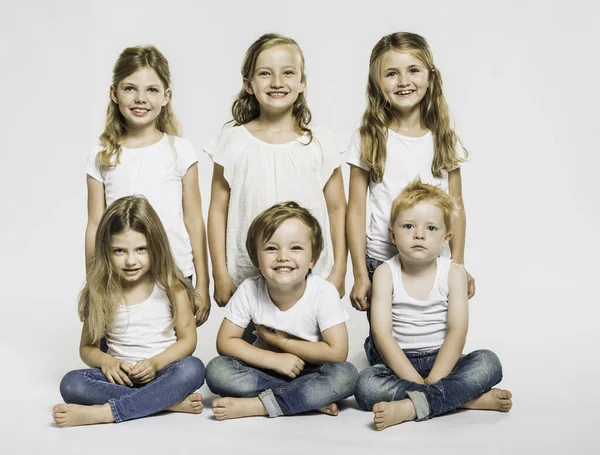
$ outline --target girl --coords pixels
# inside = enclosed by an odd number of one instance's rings
[[[279,201],[296,200],[309,209],[325,229],[326,246],[313,272],[327,278],[337,288],[340,296],[344,296],[347,250],[344,230],[346,205],[339,155],[341,151],[330,133],[322,129],[310,127],[311,115],[304,96],[306,85],[303,54],[295,40],[274,34],[265,34],[253,43],[246,53],[242,68],[243,87],[232,106],[234,127],[225,130],[204,149],[214,162],[211,199],[208,220],[208,234],[215,288],[214,297],[218,305],[224,306],[243,280],[258,273],[247,254],[244,245],[245,234],[252,220],[264,209]],[[333,250],[328,242],[331,235]]]
[[[200,325],[208,318],[210,307],[206,246],[206,239],[198,181],[197,158],[190,143],[179,136],[179,125],[173,113],[170,102],[172,96],[168,61],[154,46],[139,46],[124,49],[114,67],[105,129],[100,138],[100,146],[93,149],[89,156],[86,169],[88,192],[88,222],[86,232],[86,266],[91,265],[94,253],[94,241],[99,221],[107,205],[121,197],[133,194],[143,194],[155,208],[165,227],[177,266],[190,281],[195,269],[196,275],[196,291],[200,296],[196,316],[196,324]]]
[[[384,37],[376,44],[371,53],[367,91],[367,105],[358,134],[353,137],[347,161],[351,166],[347,232],[355,281],[350,296],[352,304],[358,311],[368,310],[373,274],[376,267],[396,254],[397,250],[388,235],[390,207],[395,196],[415,177],[420,177],[422,181],[443,187],[458,201],[459,209],[455,223],[455,231],[449,246],[455,263],[464,265],[465,228],[466,222],[462,199],[461,178],[459,165],[464,159],[458,151],[459,139],[450,126],[449,111],[443,95],[441,74],[434,64],[431,51],[424,38],[416,34],[399,32]],[[370,364],[375,364],[378,356],[369,334],[364,343]],[[369,203],[371,215],[368,229],[365,233],[367,188],[370,193]],[[469,298],[475,293],[474,281],[469,275]],[[447,246],[442,254],[450,256]]]
[[[157,214],[145,198],[130,196],[119,199],[110,205],[100,219],[95,242],[95,254],[89,268],[87,282],[79,298],[79,314],[83,324],[80,347],[80,358],[92,368],[72,371],[61,380],[60,393],[67,404],[55,405],[53,416],[55,422],[61,427],[123,421],[146,416],[165,410],[193,413],[200,413],[203,407],[201,394],[192,392],[201,387],[204,381],[204,364],[191,355],[195,349],[197,339],[192,310],[195,300],[199,298],[174,262],[167,235]],[[101,338],[105,333],[109,353],[102,352],[99,348]]]
[[[396,245],[398,253],[375,270],[373,282],[372,328],[377,348],[382,356],[382,361],[360,372],[356,396],[360,409],[373,411],[376,428],[380,430],[407,420],[423,420],[459,408],[494,410],[507,412],[512,408],[511,392],[492,387],[502,380],[502,368],[498,357],[490,350],[478,350],[462,356],[468,328],[468,297],[466,272],[449,258],[439,254],[444,245],[452,236],[452,220],[456,205],[450,196],[441,189],[416,181],[408,185],[393,202],[389,229],[392,242]]]
[[[348,350],[348,336],[345,322],[348,316],[339,304],[339,296],[334,286],[320,277],[309,273],[317,262],[323,247],[323,237],[318,221],[309,211],[294,202],[286,202],[275,205],[261,213],[251,224],[246,241],[247,250],[253,264],[260,272],[261,276],[249,278],[242,283],[225,308],[225,316],[217,337],[217,350],[222,356],[211,360],[207,367],[207,383],[212,391],[225,397],[213,400],[213,411],[217,420],[260,415],[274,417],[315,410],[335,416],[339,413],[336,401],[349,397],[354,393],[358,376],[356,368],[346,361]],[[256,326],[259,335],[253,346],[242,339],[245,329],[252,320]]]

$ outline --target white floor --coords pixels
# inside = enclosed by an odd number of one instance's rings
[[[562,368],[549,339],[539,345],[518,343],[518,331],[514,340],[498,337],[498,330],[489,330],[494,324],[478,319],[489,311],[472,305],[471,331],[466,351],[482,347],[492,348],[503,361],[505,378],[499,386],[513,391],[514,407],[509,414],[487,411],[461,411],[422,422],[409,422],[377,432],[372,424],[372,414],[357,410],[354,399],[344,400],[338,417],[315,414],[278,418],[249,418],[220,422],[213,418],[210,405],[214,395],[203,385],[205,411],[200,415],[168,413],[124,423],[62,429],[55,426],[51,417],[52,405],[62,402],[57,387],[66,370],[82,367],[77,355],[78,322],[73,314],[65,312],[62,328],[48,327],[31,338],[25,329],[4,335],[30,340],[16,348],[9,338],[2,340],[0,354],[3,364],[0,380],[2,395],[0,453],[72,453],[105,454],[116,450],[120,453],[213,453],[318,453],[364,453],[370,449],[408,452],[459,454],[483,452],[487,455],[526,451],[548,454],[570,452],[574,454],[595,453],[596,438],[592,431],[598,420],[590,401],[598,403],[598,392],[581,387],[573,387],[575,374],[585,384],[597,378],[597,366],[593,366],[588,380],[587,372]],[[206,362],[216,354],[213,341],[221,316],[221,309],[215,309],[208,323],[199,329],[199,344],[195,354]],[[350,360],[360,369],[367,365],[360,345],[366,326],[363,315],[353,312],[349,323],[351,338]],[[42,310],[38,317],[51,316]]]

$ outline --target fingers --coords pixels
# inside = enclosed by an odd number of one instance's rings
[[[469,274],[468,287],[468,297],[469,299],[475,295],[475,281]]]

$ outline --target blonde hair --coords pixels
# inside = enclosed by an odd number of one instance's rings
[[[155,47],[150,45],[131,47],[127,48],[122,51],[113,68],[112,87],[116,90],[121,82],[127,77],[139,70],[148,67],[154,70],[162,83],[165,90],[170,89],[171,77],[168,62],[164,55]],[[107,110],[105,128],[100,137],[101,150],[97,156],[97,160],[102,173],[119,164],[122,140],[127,136],[127,125],[118,105],[110,98]],[[170,102],[162,108],[159,115],[155,121],[155,125],[158,130],[171,136],[180,136],[180,126],[176,119]]]
[[[323,249],[324,243],[322,232],[320,225],[316,218],[307,209],[302,207],[297,203],[293,201],[289,201],[276,204],[260,213],[253,221],[250,226],[247,234],[246,243],[246,248],[253,265],[258,269],[258,242],[264,243],[268,242],[278,228],[288,219],[297,219],[307,226],[311,232],[312,259],[313,263],[317,261]]]
[[[157,214],[148,201],[143,196],[127,196],[114,201],[105,211],[99,223],[95,241],[95,255],[87,274],[86,283],[79,296],[78,310],[80,319],[87,322],[89,339],[94,343],[98,342],[105,333],[111,330],[118,304],[123,302],[123,291],[121,279],[112,262],[111,238],[129,229],[142,234],[146,237],[151,263],[148,273],[151,280],[159,285],[165,290],[172,305],[173,326],[177,317],[176,307],[173,303],[176,294],[184,290],[188,297],[192,311],[199,307],[200,299],[174,262],[166,232]]]
[[[391,208],[390,225],[391,227],[402,212],[412,209],[418,204],[422,202],[428,202],[436,206],[442,210],[447,233],[452,232],[453,224],[453,217],[457,214],[458,208],[457,204],[451,196],[439,187],[423,183],[417,178],[407,185],[394,200]]]
[[[306,82],[305,67],[305,61],[303,53],[296,41],[290,38],[280,35],[271,33],[263,35],[254,42],[247,50],[241,68],[241,74],[244,81],[250,81],[254,74],[257,59],[262,52],[277,45],[289,45],[294,47],[300,58],[300,62],[301,82]],[[255,96],[247,92],[243,85],[232,106],[232,112],[233,120],[236,125],[243,125],[259,117],[260,111],[260,106]],[[308,125],[311,123],[312,115],[307,105],[304,93],[300,93],[293,105],[292,112],[295,129],[298,134],[306,134],[310,137],[308,143],[312,142],[312,132]]]
[[[394,115],[392,106],[385,98],[380,87],[381,67],[384,56],[390,50],[406,51],[421,61],[429,71],[430,85],[424,97],[420,102],[421,122],[423,126],[432,132],[434,139],[434,155],[431,170],[434,177],[442,178],[442,170],[449,170],[467,158],[468,154],[451,126],[449,109],[443,94],[441,73],[435,66],[432,53],[426,39],[416,33],[398,32],[382,37],[374,47],[370,57],[367,90],[367,107],[363,115],[360,129],[361,147],[361,159],[370,169],[370,179],[374,182],[380,182],[385,170],[388,127]],[[458,154],[456,148],[459,143],[463,151],[463,157]]]

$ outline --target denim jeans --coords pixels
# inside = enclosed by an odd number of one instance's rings
[[[205,368],[203,362],[191,355],[173,362],[157,373],[156,378],[148,384],[129,387],[111,383],[98,368],[74,370],[66,374],[60,383],[60,392],[65,402],[86,405],[96,405],[109,403],[116,422],[120,422],[151,415],[164,410],[186,398],[190,394],[202,386],[204,382]]]
[[[304,370],[294,379],[276,373],[270,370],[264,370],[252,367],[241,361],[227,356],[221,356],[211,360],[207,365],[206,374],[207,385],[213,393],[226,397],[258,397],[262,402],[270,417],[275,417],[283,415],[292,415],[316,409],[349,397],[355,393],[358,377],[358,373],[354,365],[348,362],[331,363],[323,365],[312,365],[306,364]]]
[[[364,342],[364,350],[370,366],[383,363],[383,359],[378,351],[374,341],[374,339],[371,328],[370,315],[371,310],[369,305],[367,312],[367,317],[369,325],[369,333]],[[373,276],[376,268],[384,262],[370,257],[366,255],[366,263],[369,280],[373,283]]]
[[[417,420],[424,420],[453,410],[487,392],[502,379],[502,366],[496,354],[488,350],[479,350],[463,356],[458,360],[452,372],[444,378],[431,385],[424,385],[398,378],[391,369],[384,364],[378,364],[361,371],[355,396],[358,406],[364,410],[371,410],[374,404],[381,402],[397,401],[407,398],[411,399],[416,410]],[[425,378],[429,375],[439,351],[422,352],[406,354],[410,362],[421,376]]]

